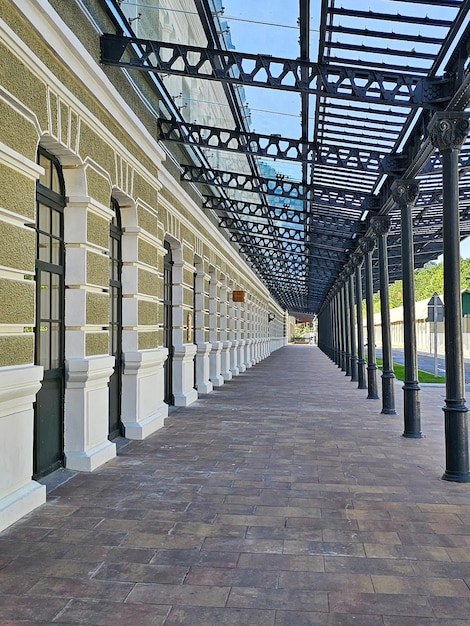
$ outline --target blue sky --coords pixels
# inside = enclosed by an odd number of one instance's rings
[[[237,50],[250,53],[263,53],[281,57],[296,58],[299,53],[297,20],[299,15],[299,0],[223,0],[224,12],[222,19],[228,23],[233,44]],[[279,132],[285,136],[295,138],[300,136],[300,99],[298,94],[255,88],[245,88],[246,99],[251,111],[252,129],[259,133],[268,133]],[[404,14],[426,15],[451,19],[455,11],[440,7],[425,7],[396,0],[392,3],[382,0],[377,0],[373,3],[368,0],[345,0],[346,5],[359,9],[390,12],[393,3],[393,12]],[[312,2],[311,29],[311,39],[312,43],[311,60],[316,62],[320,5],[320,0]],[[470,238],[461,244],[461,253],[464,258],[470,258]]]

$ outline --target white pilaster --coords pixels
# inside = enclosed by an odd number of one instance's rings
[[[114,365],[114,356],[97,356],[88,358],[70,358],[66,360],[67,378],[65,397],[64,448],[67,469],[90,472],[116,456],[116,445],[108,440],[109,389],[108,384]]]
[[[221,360],[222,342],[216,341],[211,343],[212,347],[210,354],[210,379],[214,387],[219,387],[223,385],[225,381],[221,373]]]
[[[238,342],[238,368],[240,373],[242,373],[246,371],[245,359],[245,343],[246,343],[244,339],[240,339]]]
[[[173,358],[173,393],[175,406],[187,406],[194,402],[198,397],[196,389],[194,389],[194,358],[197,350],[197,346],[193,344],[174,345]]]
[[[239,344],[238,340],[233,340],[230,350],[230,371],[233,376],[239,376],[240,372],[238,365],[238,344]]]
[[[168,414],[168,407],[164,402],[164,375],[163,366],[168,354],[167,347],[142,351],[124,353],[124,370],[122,380],[122,397],[121,420],[125,428],[125,436],[130,439],[142,440],[162,427]]]
[[[196,364],[196,383],[198,392],[203,394],[213,392],[213,385],[210,379],[210,353],[213,345],[209,342],[197,343]]]
[[[231,364],[231,356],[230,352],[231,350],[232,342],[228,340],[222,342],[221,359],[221,374],[224,380],[225,381],[229,381],[233,378],[233,374],[230,368]]]
[[[46,487],[31,479],[33,471],[33,403],[40,387],[44,368],[33,365],[7,368],[0,368],[0,532],[46,501]]]

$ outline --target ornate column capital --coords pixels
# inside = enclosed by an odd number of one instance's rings
[[[357,251],[351,255],[351,262],[355,268],[359,267],[362,264],[363,260],[363,254]]]
[[[344,266],[342,272],[343,278],[344,276],[344,280],[346,283],[350,275],[354,273],[354,268],[351,262],[351,260],[349,260]]]
[[[363,255],[373,252],[373,251],[375,247],[375,239],[371,238],[363,237],[365,238],[362,238],[359,244],[359,248]]]
[[[365,196],[363,200],[361,205],[363,210],[366,210],[372,212],[378,212],[381,207],[380,198],[371,194]]]
[[[372,217],[370,221],[370,225],[375,235],[380,236],[388,234],[390,228],[391,222],[391,217],[383,215],[385,216],[376,216]]]
[[[440,112],[435,113],[429,124],[428,129],[430,139],[433,146],[441,151],[450,150],[461,149],[470,128],[469,115],[463,112]]]
[[[414,179],[399,179],[394,182],[391,187],[392,195],[394,201],[399,207],[408,206],[413,206],[419,194],[419,183]]]

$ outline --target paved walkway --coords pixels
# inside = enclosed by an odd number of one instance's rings
[[[0,622],[1,626],[44,624],[115,626],[350,626],[457,626],[470,623],[470,485],[443,482],[443,387],[427,387],[421,392],[423,440],[401,438],[403,417],[380,415],[381,401],[371,400],[314,346],[288,346],[190,407],[172,412],[165,428],[143,442],[130,442],[122,447],[119,456],[94,474],[78,474],[49,493],[48,503],[0,535]],[[402,407],[401,388],[397,385],[397,406]]]

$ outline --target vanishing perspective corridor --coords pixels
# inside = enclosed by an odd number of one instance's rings
[[[397,402],[398,415],[381,415],[379,400],[371,400],[315,346],[289,344],[253,368],[187,407],[173,410],[163,428],[143,441],[120,440],[118,456],[92,474],[68,472],[72,478],[49,491],[46,503],[0,534],[0,622],[3,626],[43,624],[166,626],[340,626],[457,626],[470,623],[470,500],[467,485],[440,480],[444,469],[443,387],[423,387],[421,397],[424,439],[404,439],[401,401]]]

